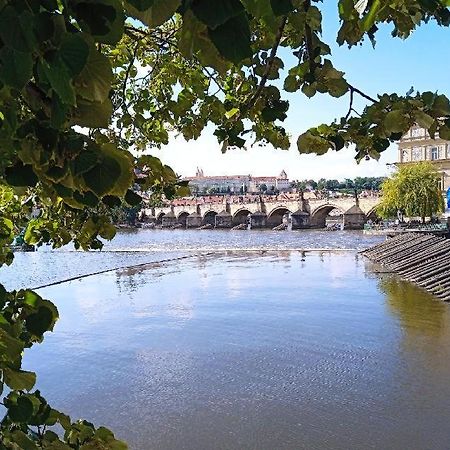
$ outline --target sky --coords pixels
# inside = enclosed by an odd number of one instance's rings
[[[300,93],[282,95],[290,101],[290,107],[284,125],[291,137],[292,146],[288,152],[270,147],[250,147],[246,150],[231,150],[224,154],[221,153],[221,146],[213,135],[213,127],[207,127],[198,140],[186,142],[182,137],[172,136],[168,145],[149,151],[171,167],[181,176],[194,176],[197,166],[204,170],[205,175],[227,175],[250,174],[257,176],[268,176],[277,175],[284,169],[291,180],[329,178],[343,179],[359,176],[381,176],[389,174],[392,169],[387,164],[397,161],[397,146],[393,145],[383,153],[379,161],[363,161],[358,165],[354,159],[355,152],[351,147],[338,152],[330,151],[324,156],[300,155],[297,150],[296,141],[298,136],[312,126],[330,122],[345,115],[348,109],[348,96],[337,99],[321,94],[309,99]],[[374,98],[378,93],[393,92],[404,94],[413,86],[418,91],[435,91],[450,95],[450,63],[449,28],[441,28],[432,23],[421,27],[406,40],[395,39],[390,36],[391,26],[385,26],[377,33],[377,44],[374,50],[369,42],[351,49],[338,46],[335,41],[338,28],[337,1],[327,0],[322,8],[323,16],[323,40],[332,46],[332,60],[335,67],[345,72],[347,81]],[[354,106],[360,109],[366,104],[358,99]],[[291,58],[286,52],[281,58]]]

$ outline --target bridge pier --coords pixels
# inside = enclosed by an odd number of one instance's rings
[[[256,212],[251,214],[250,217],[250,228],[253,229],[257,229],[266,228],[267,226],[267,216],[264,212],[260,211],[256,211]]]
[[[215,217],[215,228],[227,229],[231,229],[233,225],[232,222],[232,217],[231,213],[225,210],[218,213]]]
[[[198,228],[202,226],[202,216],[196,212],[191,214],[186,218],[186,228]]]
[[[291,214],[291,218],[292,228],[293,230],[297,229],[301,229],[310,228],[310,214],[307,212],[300,209],[295,212]]]
[[[170,228],[176,226],[178,223],[177,217],[175,215],[173,211],[170,211],[170,212],[164,215],[161,220],[162,220],[162,228]]]
[[[363,229],[365,224],[367,220],[366,214],[361,209],[357,203],[356,205],[352,206],[349,210],[344,213],[343,218],[343,228],[346,230],[356,230]]]

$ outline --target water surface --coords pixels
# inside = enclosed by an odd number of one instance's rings
[[[365,261],[354,252],[317,252],[281,251],[273,248],[268,251],[216,251],[213,255],[199,256],[191,252],[189,258],[132,269],[119,270],[42,289],[41,294],[57,302],[62,318],[44,344],[26,353],[25,366],[38,372],[39,387],[55,407],[110,427],[134,449],[391,449],[448,449],[450,440],[450,313],[448,306],[395,277],[374,275]],[[139,233],[138,248],[151,244]],[[270,233],[259,234],[266,239],[273,239]],[[323,240],[315,246],[328,246]],[[122,246],[120,239],[113,245]]]

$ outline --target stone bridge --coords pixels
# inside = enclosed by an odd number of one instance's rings
[[[225,197],[223,203],[210,203],[150,208],[146,208],[142,211],[148,220],[167,228],[176,226],[186,228],[197,228],[208,224],[218,228],[229,228],[243,224],[249,224],[253,228],[273,228],[285,224],[292,224],[292,228],[325,228],[327,218],[332,210],[341,219],[344,227],[348,229],[361,228],[369,218],[375,218],[375,208],[379,201],[379,197],[364,197],[357,200],[353,197],[339,197],[335,198],[325,199],[257,201],[249,203],[228,203]]]

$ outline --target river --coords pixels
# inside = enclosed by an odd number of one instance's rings
[[[118,269],[39,289],[41,294],[57,303],[61,317],[53,332],[47,335],[44,344],[25,352],[24,367],[38,372],[38,385],[52,405],[73,415],[110,427],[134,449],[448,449],[450,445],[450,307],[392,275],[374,273],[372,266],[356,251],[380,241],[380,237],[366,237],[357,232],[179,231],[142,230],[122,233],[101,252],[85,253],[65,250],[17,254],[15,266],[0,270],[3,283],[10,288],[28,285],[39,286],[94,272]]]

